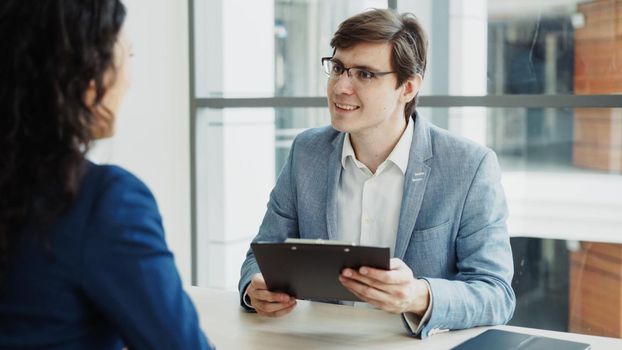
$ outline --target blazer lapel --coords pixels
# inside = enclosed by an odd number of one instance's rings
[[[340,133],[339,136],[332,141],[333,149],[329,156],[327,176],[326,182],[327,186],[327,197],[326,218],[328,239],[332,240],[337,239],[337,196],[340,174],[341,176],[341,157],[345,133]]]
[[[416,113],[411,120],[415,122],[413,139],[411,145],[408,165],[404,180],[404,188],[400,213],[394,256],[398,258],[403,259],[412,235],[424,195],[426,186],[431,168],[423,162],[433,157],[428,123],[417,115]]]

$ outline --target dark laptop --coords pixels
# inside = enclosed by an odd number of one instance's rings
[[[546,337],[494,329],[490,329],[468,340],[453,348],[453,350],[546,350],[590,350],[592,345]]]

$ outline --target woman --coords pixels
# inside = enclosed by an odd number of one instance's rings
[[[0,348],[101,349],[204,349],[211,347],[200,329],[195,309],[183,290],[172,256],[165,243],[161,221],[153,196],[142,182],[126,171],[117,167],[93,165],[84,158],[92,140],[111,135],[118,107],[128,85],[127,61],[131,53],[128,41],[121,29],[125,16],[124,6],[117,0],[1,0],[0,5],[0,152]]]

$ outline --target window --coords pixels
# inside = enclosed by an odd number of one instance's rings
[[[192,19],[192,123],[194,253],[193,280],[200,285],[235,288],[244,254],[261,221],[267,199],[294,137],[302,130],[330,123],[325,100],[325,81],[319,57],[331,55],[330,39],[340,21],[369,7],[388,7],[415,13],[430,36],[429,64],[418,110],[425,118],[444,128],[492,148],[499,155],[510,212],[509,226],[515,261],[514,288],[517,294],[517,309],[512,325],[621,337],[622,312],[612,313],[610,306],[622,304],[622,239],[620,235],[622,205],[622,72],[618,23],[622,20],[620,3],[608,0],[496,1],[477,0],[365,1],[295,0],[190,0]]]

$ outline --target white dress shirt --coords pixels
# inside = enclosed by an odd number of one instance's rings
[[[367,166],[358,161],[350,141],[350,135],[346,134],[343,145],[341,158],[342,170],[337,195],[337,240],[351,242],[359,245],[389,247],[393,257],[397,234],[404,184],[404,179],[408,164],[411,144],[413,136],[413,124],[409,120],[406,128],[396,145],[385,161],[380,164],[375,173],[371,172]],[[425,323],[429,319],[432,302],[430,298],[430,304],[423,318],[411,313],[404,313],[405,318],[413,333],[418,334]]]
[[[385,161],[379,165],[375,173],[371,172],[367,166],[357,160],[351,143],[349,133],[345,135],[341,159],[342,169],[337,196],[337,239],[341,241],[352,242],[358,245],[389,247],[393,257],[397,235],[405,175],[408,164],[411,144],[413,136],[413,124],[409,120],[406,128],[395,147]],[[412,332],[417,335],[429,319],[433,300],[430,294],[430,303],[423,318],[413,313],[404,313],[405,319]],[[246,289],[242,300],[248,307],[252,308]],[[342,303],[356,306],[368,304],[343,302]]]
[[[413,135],[413,123],[408,122],[406,129],[396,145],[385,161],[379,165],[375,173],[371,172],[367,166],[357,160],[350,139],[350,135],[346,134],[343,145],[341,161],[342,169],[337,195],[337,232],[339,240],[355,243],[359,245],[389,247],[393,257],[397,233],[404,183],[404,177],[408,164],[410,148]]]

